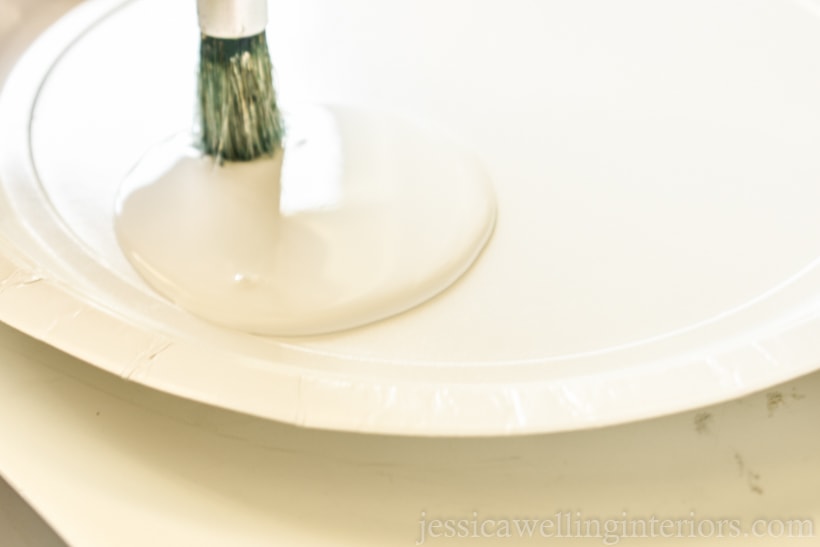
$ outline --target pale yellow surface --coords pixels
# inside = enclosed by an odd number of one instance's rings
[[[7,0],[0,1],[0,39],[6,34],[10,32],[13,27],[18,23],[21,17],[21,11],[18,5]]]
[[[558,511],[582,511],[586,517],[618,518],[624,510],[632,517],[687,518],[693,510],[699,518],[737,518],[750,527],[754,519],[820,518],[820,438],[816,434],[816,417],[820,411],[820,374],[742,400],[658,420],[603,430],[535,437],[486,440],[408,439],[308,431],[225,412],[163,395],[102,372],[4,327],[0,327],[0,471],[73,546],[256,546],[279,545],[320,546],[414,546],[422,511],[430,518],[469,518],[474,510],[483,518],[548,518]],[[659,538],[639,545],[748,545],[748,539],[670,540],[666,544]],[[601,539],[552,539],[550,545],[601,545]],[[513,538],[477,543],[483,545],[527,545],[533,543]],[[472,542],[440,539],[426,545],[464,545]],[[790,545],[780,538],[760,545]],[[817,538],[793,542],[812,546]]]

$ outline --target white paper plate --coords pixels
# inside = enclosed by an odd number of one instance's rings
[[[499,196],[499,223],[492,243],[472,271],[451,290],[415,310],[371,326],[332,335],[287,339],[260,338],[214,327],[165,302],[142,283],[117,249],[110,218],[114,192],[122,175],[152,143],[190,124],[197,43],[193,2],[97,0],[83,4],[42,37],[20,62],[0,97],[0,168],[2,231],[0,266],[0,319],[108,371],[161,390],[230,409],[310,427],[397,434],[491,435],[576,429],[657,416],[742,395],[817,369],[820,359],[820,25],[811,2],[772,0],[471,1],[466,0],[273,2],[270,38],[283,104],[346,104],[415,117],[445,130],[483,158]]]

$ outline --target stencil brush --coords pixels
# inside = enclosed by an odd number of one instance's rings
[[[278,107],[272,76],[272,66],[265,29],[268,19],[267,0],[197,0],[201,37],[198,82],[198,133],[202,150],[219,161],[240,162],[274,155],[281,146],[283,135],[283,125]]]

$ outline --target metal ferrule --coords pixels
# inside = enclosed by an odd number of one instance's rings
[[[203,34],[215,38],[234,39],[250,37],[261,33],[265,30],[268,20],[267,0],[197,0],[200,27]]]

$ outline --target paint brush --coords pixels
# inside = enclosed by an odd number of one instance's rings
[[[273,83],[271,60],[265,30],[268,19],[267,0],[197,0],[201,37],[198,79],[198,139],[203,152],[219,161],[240,162],[274,155],[281,147],[284,130]]]

